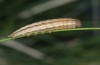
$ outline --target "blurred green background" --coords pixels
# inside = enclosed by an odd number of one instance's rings
[[[26,37],[8,41],[0,43],[0,65],[100,65],[100,31],[94,30],[96,31],[69,31],[57,32],[49,34],[49,33],[37,35],[35,36]],[[81,20],[82,24],[82,27],[99,27],[100,25],[100,0],[0,0],[0,39],[6,38],[6,37],[14,31],[28,24],[29,24],[40,21],[40,20],[44,20],[58,18],[75,18]]]

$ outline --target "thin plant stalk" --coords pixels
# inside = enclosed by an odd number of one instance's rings
[[[56,32],[67,31],[72,31],[85,30],[100,30],[100,28],[74,28],[76,29],[71,29],[59,30],[55,30],[52,32]],[[8,41],[9,40],[14,39],[12,38],[8,38],[10,37],[0,40],[0,42]],[[20,38],[20,37],[19,36],[19,38]]]

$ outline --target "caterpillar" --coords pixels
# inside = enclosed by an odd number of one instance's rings
[[[68,29],[76,28],[81,26],[81,22],[79,20],[71,18],[57,18],[59,19],[54,19],[46,20],[34,23],[27,25],[17,30],[7,37],[14,38],[16,38],[21,37],[33,35],[42,34],[46,32],[50,33],[51,32],[55,30],[59,30]]]

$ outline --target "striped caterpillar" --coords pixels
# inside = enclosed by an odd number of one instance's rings
[[[79,27],[81,26],[81,22],[79,20],[70,18],[57,18],[59,19],[54,19],[46,20],[34,23],[27,25],[21,28],[14,32],[10,35],[7,37],[14,38],[15,38],[27,36],[41,34],[47,32],[51,32],[55,30],[61,30],[66,29],[70,29],[74,28]]]

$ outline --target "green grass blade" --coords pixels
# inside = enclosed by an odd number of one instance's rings
[[[100,28],[77,28],[73,29],[69,29],[61,30],[56,30],[52,32],[56,32],[67,31],[73,31],[84,30],[100,30]]]
[[[76,29],[71,29],[59,30],[55,30],[52,32],[56,32],[67,31],[72,31],[85,30],[100,30],[100,28],[74,28]],[[1,40],[0,41],[0,42],[4,42],[5,41],[13,39],[11,38],[6,38]],[[20,38],[20,37],[19,36],[19,38]]]
[[[11,38],[6,38],[1,40],[0,41],[0,42],[4,42],[5,41],[13,39]]]

